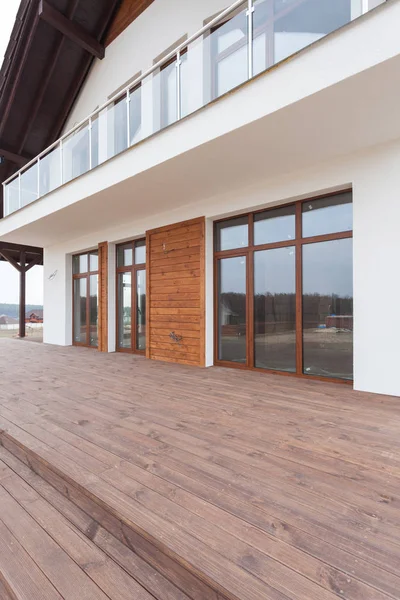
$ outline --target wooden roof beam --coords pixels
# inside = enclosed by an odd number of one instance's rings
[[[0,156],[9,161],[19,166],[20,167],[24,166],[31,159],[27,157],[10,151],[2,147],[0,147]]]
[[[72,41],[99,59],[103,59],[105,55],[105,51],[104,46],[100,43],[80,25],[72,21],[66,17],[60,12],[52,7],[46,0],[41,0],[39,7],[39,17],[67,37]]]

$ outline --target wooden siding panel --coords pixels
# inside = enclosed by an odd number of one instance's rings
[[[122,0],[122,1],[106,37],[105,46],[107,46],[113,42],[140,14],[152,4],[153,0]]]
[[[147,357],[170,362],[204,366],[205,362],[204,330],[205,324],[204,318],[205,254],[205,219],[201,218],[195,220],[176,224],[148,232],[147,237],[147,267],[148,277],[147,302],[148,342]],[[170,338],[171,333],[176,335],[177,339]]]
[[[99,299],[98,304],[99,308],[98,321],[98,350],[101,352],[108,352],[108,242],[103,242],[98,245],[99,269]]]

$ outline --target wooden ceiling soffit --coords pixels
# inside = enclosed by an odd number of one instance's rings
[[[62,34],[97,58],[103,59],[105,55],[105,51],[104,46],[100,43],[80,25],[69,19],[60,12],[52,7],[46,0],[41,0],[39,7],[39,17],[44,21],[62,33]]]
[[[153,2],[155,0],[122,0],[115,18],[108,31],[105,43],[105,47],[113,42],[128,26],[138,18],[140,14],[146,10]]]

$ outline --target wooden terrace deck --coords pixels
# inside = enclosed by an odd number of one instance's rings
[[[198,600],[384,600],[400,599],[400,399],[354,392],[349,386],[219,368],[206,369],[158,362],[124,354],[102,354],[86,348],[57,348],[13,340],[0,340],[0,518],[0,598],[26,600],[48,598]],[[17,573],[29,569],[21,585],[16,585]]]

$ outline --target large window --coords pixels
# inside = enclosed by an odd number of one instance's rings
[[[75,345],[98,347],[98,252],[96,250],[88,253],[73,256],[73,341]]]
[[[117,350],[140,353],[144,353],[146,348],[146,272],[145,268],[146,258],[146,249],[145,240],[138,240],[117,246]]]
[[[352,192],[344,192],[218,222],[215,226],[215,251],[217,328],[216,333],[216,362],[307,376],[316,376],[351,380],[353,376]]]

